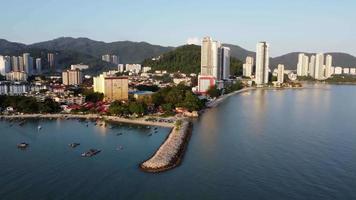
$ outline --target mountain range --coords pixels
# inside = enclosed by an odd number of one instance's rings
[[[112,54],[119,55],[119,59],[120,63],[142,63],[145,59],[155,57],[171,51],[175,49],[175,47],[155,45],[150,44],[146,42],[142,42],[122,41],[106,43],[106,42],[92,40],[87,38],[60,37],[56,39],[27,45],[21,43],[11,42],[0,38],[0,55],[18,55],[25,52],[28,52],[35,57],[42,57],[46,61],[46,52],[56,52],[58,65],[59,70],[68,68],[70,64],[84,63],[90,65],[92,73],[98,73],[104,70],[117,68],[114,65],[101,61],[101,55],[108,54]],[[271,68],[275,68],[278,64],[284,64],[287,69],[296,69],[298,57],[298,52],[295,52],[272,58],[271,59]],[[327,53],[333,55],[333,64],[336,66],[351,67],[356,67],[356,57],[349,54],[338,52],[331,53]],[[255,56],[255,52],[247,50],[239,46],[231,44],[223,44],[231,48],[231,56],[244,62],[246,56]]]

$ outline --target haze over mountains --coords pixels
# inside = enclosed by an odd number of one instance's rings
[[[0,55],[7,55],[20,54],[24,52],[28,52],[38,54],[40,52],[55,51],[59,53],[59,63],[61,68],[66,68],[70,64],[76,64],[76,62],[93,65],[93,67],[97,67],[97,71],[103,70],[98,65],[107,65],[109,64],[101,62],[101,55],[106,54],[115,54],[120,56],[120,63],[142,63],[146,58],[156,57],[172,50],[176,47],[169,47],[157,45],[153,45],[145,42],[140,42],[122,41],[106,43],[106,42],[92,40],[87,38],[60,37],[56,39],[27,45],[21,43],[11,42],[0,38]],[[271,59],[271,68],[275,68],[278,64],[284,64],[287,69],[296,69],[298,57],[298,52],[293,52],[277,57]],[[335,67],[336,66],[351,67],[356,67],[356,57],[349,54],[336,52],[334,53],[330,53],[333,57]],[[255,56],[254,52],[245,49],[239,46],[230,44],[223,44],[226,46],[231,47],[231,56],[244,61],[247,56]],[[77,56],[79,58],[73,58],[73,56]],[[109,65],[108,67],[116,67]]]

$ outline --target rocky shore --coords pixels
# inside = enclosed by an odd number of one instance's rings
[[[163,143],[150,159],[147,160],[140,164],[141,169],[146,172],[156,173],[166,171],[173,168],[177,166],[181,163],[191,135],[192,128],[192,124],[189,120],[184,120],[180,125],[176,125]]]

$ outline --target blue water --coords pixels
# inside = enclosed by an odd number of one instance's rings
[[[160,128],[158,133],[148,136],[154,130],[138,126],[132,127],[121,125],[112,129],[97,127],[92,124],[87,128],[83,122],[69,120],[41,121],[30,121],[20,128],[17,124],[10,128],[8,122],[0,121],[0,199],[257,199],[356,199],[356,100],[356,86],[309,85],[306,89],[288,90],[256,90],[233,96],[216,108],[208,110],[202,117],[194,122],[193,134],[182,165],[175,169],[162,174],[147,174],[138,169],[139,163],[149,157],[164,140],[168,133],[168,129]],[[104,150],[93,158],[81,158],[79,154],[90,148],[98,148]],[[17,150],[16,144],[23,141],[31,143],[27,151]],[[70,142],[79,142],[82,144],[75,149],[67,147]],[[37,131],[37,124],[43,125],[43,130]],[[115,149],[121,144],[124,148],[121,152]],[[115,136],[119,132],[123,132],[123,136]]]

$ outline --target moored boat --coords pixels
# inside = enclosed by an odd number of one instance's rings
[[[89,149],[88,151],[81,154],[82,157],[91,157],[101,152],[101,150],[95,149]]]
[[[80,145],[80,143],[72,143],[68,145],[72,148],[74,148]]]
[[[24,142],[17,144],[17,147],[21,149],[25,149],[30,145],[28,143]]]

